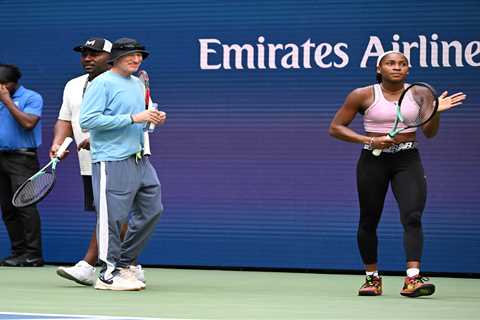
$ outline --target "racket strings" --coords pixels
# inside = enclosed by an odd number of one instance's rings
[[[435,98],[431,93],[430,95],[426,95],[422,97],[422,103],[420,106],[419,110],[419,114],[417,122],[418,124],[423,123],[428,120],[434,111],[434,102]]]
[[[435,93],[427,87],[413,85],[409,91],[411,98],[411,102],[415,105],[416,111],[414,116],[406,117],[405,118],[404,124],[410,127],[413,127],[421,125],[428,121],[435,113],[437,109],[437,99]],[[408,99],[404,99],[405,103],[408,103]],[[402,105],[402,109],[409,108]]]
[[[54,183],[55,179],[53,174],[49,173],[45,173],[38,176],[33,179],[26,182],[21,189],[18,190],[13,199],[14,204],[17,206],[27,206],[35,202],[40,199],[49,192]]]

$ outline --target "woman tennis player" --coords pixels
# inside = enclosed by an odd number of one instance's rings
[[[360,208],[360,217],[357,236],[359,249],[366,271],[366,280],[359,290],[359,295],[377,296],[382,294],[382,281],[377,269],[377,228],[382,212],[386,193],[390,183],[400,210],[400,216],[404,231],[404,243],[407,273],[401,295],[409,297],[427,296],[434,293],[436,287],[419,274],[423,243],[423,236],[421,220],[426,200],[426,183],[416,141],[416,128],[407,129],[392,138],[387,135],[396,117],[395,105],[406,86],[405,82],[409,71],[409,61],[401,52],[389,51],[379,57],[377,61],[377,84],[355,89],[347,97],[342,107],[338,110],[331,123],[329,130],[330,135],[343,141],[364,144],[357,166],[357,184]],[[448,96],[447,91],[440,94],[437,112],[433,119],[419,128],[428,139],[434,137],[438,133],[441,112],[462,104],[466,97],[462,92]],[[363,115],[365,134],[358,133],[347,127],[358,113]],[[418,110],[415,100],[411,98],[401,105],[402,109]],[[383,149],[379,157],[372,154],[373,149]]]

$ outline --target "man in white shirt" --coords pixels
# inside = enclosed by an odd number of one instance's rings
[[[67,82],[64,89],[63,97],[63,101],[55,127],[54,132],[54,137],[50,151],[50,156],[53,157],[66,136],[73,136],[77,144],[80,167],[80,172],[82,176],[84,189],[84,205],[86,211],[96,211],[93,202],[92,179],[92,167],[91,162],[89,136],[88,132],[83,132],[80,127],[79,120],[80,108],[84,95],[92,80],[110,68],[109,62],[112,44],[109,40],[101,38],[90,38],[85,43],[74,48],[73,50],[80,53],[80,62],[86,73]],[[84,258],[75,265],[71,267],[58,267],[57,274],[62,277],[76,282],[80,284],[91,286],[95,283],[96,279],[95,266],[98,256],[98,247],[97,242],[96,231],[94,229],[87,252]],[[143,271],[140,266],[130,266],[139,280],[144,281]],[[122,234],[126,232],[126,225],[124,225]]]

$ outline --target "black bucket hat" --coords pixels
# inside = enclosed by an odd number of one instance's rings
[[[144,60],[149,56],[149,52],[145,50],[145,46],[144,46],[134,39],[126,38],[121,38],[116,40],[113,44],[111,54],[111,58],[109,61],[112,65],[117,59],[123,56],[133,53],[141,53]]]

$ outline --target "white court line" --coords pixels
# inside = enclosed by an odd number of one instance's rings
[[[85,319],[106,320],[201,320],[203,319],[183,318],[164,318],[142,317],[126,317],[116,316],[94,315],[83,315],[61,314],[53,314],[31,313],[5,312],[0,312],[0,319],[3,319],[2,315],[9,316],[28,316],[24,318],[10,318],[16,320],[44,320],[48,319],[71,320]]]

